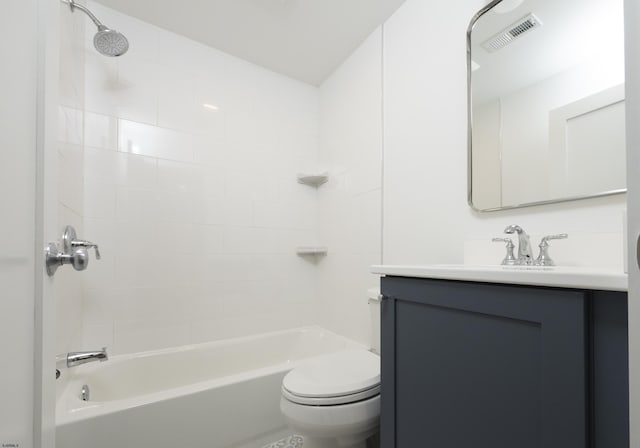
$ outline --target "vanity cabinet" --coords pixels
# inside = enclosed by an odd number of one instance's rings
[[[384,448],[405,448],[422,446],[432,448],[624,448],[629,446],[628,421],[627,293],[387,276],[382,278],[381,342],[381,441]]]

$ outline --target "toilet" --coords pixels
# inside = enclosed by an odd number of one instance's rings
[[[379,303],[377,290],[373,289],[368,293],[372,319],[372,351],[361,348],[348,349],[320,357],[301,364],[289,372],[283,379],[282,386],[281,411],[290,428],[304,438],[303,448],[367,448],[367,440],[377,435],[379,428],[380,402],[380,359],[378,355],[379,349]]]

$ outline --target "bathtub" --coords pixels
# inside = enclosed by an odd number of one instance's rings
[[[307,327],[254,336],[113,357],[107,362],[88,364],[64,371],[60,380],[56,409],[56,447],[61,448],[201,448],[256,448],[276,440],[288,433],[279,409],[281,382],[285,374],[301,361],[346,349],[366,347],[318,327]],[[82,386],[89,385],[90,394],[88,402],[80,399]]]

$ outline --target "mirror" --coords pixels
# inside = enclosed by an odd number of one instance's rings
[[[626,192],[624,118],[624,29],[622,0],[503,0],[492,2],[472,19],[467,35],[469,142],[468,178],[469,186],[469,204],[478,211],[490,211],[621,193]]]

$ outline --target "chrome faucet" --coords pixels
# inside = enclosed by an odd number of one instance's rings
[[[504,233],[511,234],[517,233],[519,243],[518,246],[518,253],[516,261],[516,264],[521,265],[533,265],[533,254],[532,250],[529,236],[520,226],[516,225],[510,225],[505,228]]]
[[[66,366],[70,368],[87,363],[97,361],[103,362],[108,360],[107,350],[104,346],[101,350],[89,351],[75,352],[71,352],[66,355]]]

